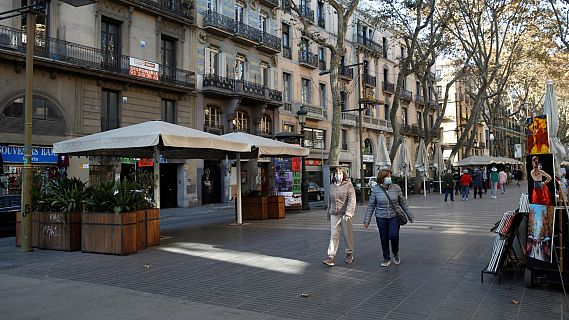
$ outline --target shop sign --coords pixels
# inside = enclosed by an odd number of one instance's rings
[[[130,57],[129,64],[129,75],[130,75],[142,78],[154,80],[159,81],[159,66],[157,63],[151,62],[136,58]]]
[[[514,157],[517,158],[522,158],[522,145],[520,144],[515,144],[514,147]]]
[[[292,170],[293,172],[297,172],[301,171],[301,158],[295,157],[293,158],[292,159]]]
[[[2,154],[3,162],[6,163],[23,163],[24,157],[24,146],[0,145],[0,154]],[[56,164],[58,160],[57,154],[53,153],[53,148],[49,147],[32,147],[32,163],[51,163]]]
[[[368,155],[364,154],[363,157],[363,162],[374,162],[374,159],[373,155]]]
[[[306,159],[305,162],[306,166],[321,166],[322,164],[322,160],[318,159]]]
[[[138,159],[137,165],[140,167],[150,167],[154,165],[153,159],[151,158],[143,158],[139,160]]]

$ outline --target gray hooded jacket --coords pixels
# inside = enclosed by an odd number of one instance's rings
[[[383,190],[381,190],[382,186],[378,184],[372,188],[364,220],[364,223],[369,225],[371,218],[374,213],[377,218],[391,218],[396,216],[395,209],[390,204]],[[410,209],[407,204],[404,196],[398,184],[391,184],[387,190],[388,193],[391,200],[394,204],[398,203],[407,214],[410,219],[414,221],[414,217]]]

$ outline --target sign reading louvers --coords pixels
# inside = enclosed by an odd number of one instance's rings
[[[151,62],[136,58],[130,57],[129,64],[129,73],[130,75],[142,78],[154,80],[159,81],[159,66],[157,63]]]
[[[24,146],[4,145],[0,145],[0,153],[2,156],[4,163],[23,163],[24,153]],[[57,154],[53,153],[53,149],[50,147],[32,147],[32,163],[57,163]]]

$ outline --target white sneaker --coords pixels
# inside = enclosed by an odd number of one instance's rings
[[[400,263],[400,259],[399,255],[394,255],[393,260],[393,262],[397,265],[401,264]]]
[[[387,260],[388,259],[384,260],[381,264],[380,263],[381,267],[387,267],[391,264],[391,260]]]

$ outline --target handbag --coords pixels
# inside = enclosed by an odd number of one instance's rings
[[[399,225],[403,225],[407,224],[408,220],[408,217],[405,211],[401,208],[399,204],[395,205],[388,194],[387,190],[380,186],[380,189],[382,189],[386,196],[390,205],[394,208],[396,212],[396,216],[398,220]]]

